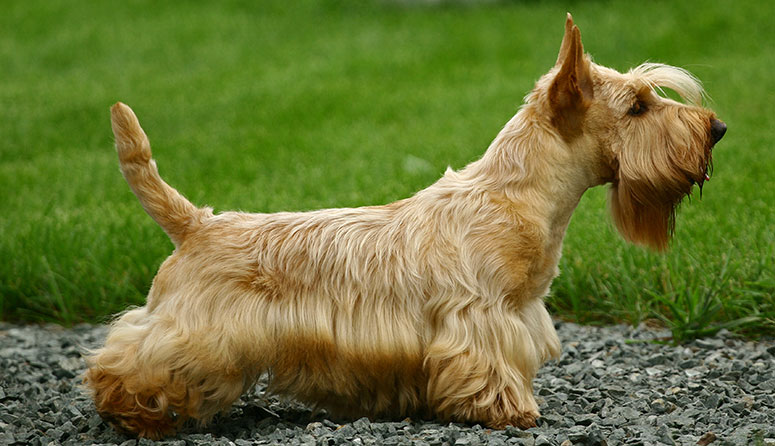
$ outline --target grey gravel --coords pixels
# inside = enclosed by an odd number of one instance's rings
[[[563,342],[563,357],[544,366],[535,381],[535,391],[543,415],[535,429],[490,430],[481,426],[414,420],[372,422],[365,418],[348,422],[334,421],[295,402],[283,401],[264,394],[265,382],[260,382],[252,393],[241,398],[227,414],[220,417],[208,428],[185,427],[177,436],[158,442],[129,438],[112,430],[95,412],[92,402],[79,390],[83,348],[97,347],[105,337],[105,327],[82,325],[67,330],[57,326],[18,326],[0,322],[0,445],[58,445],[99,444],[129,446],[160,444],[180,446],[203,445],[233,445],[240,446],[272,444],[315,445],[522,445],[526,446],[573,445],[775,445],[775,340],[743,341],[723,331],[716,336],[676,347],[655,342],[669,333],[622,326],[596,328],[558,322],[556,327]]]

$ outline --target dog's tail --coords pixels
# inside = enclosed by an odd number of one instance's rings
[[[173,188],[163,181],[158,172],[155,161],[151,157],[150,143],[135,114],[128,106],[119,102],[111,107],[111,119],[121,170],[126,180],[146,211],[165,231],[176,246],[180,246],[188,234],[194,231],[211,212],[207,208],[199,209]]]

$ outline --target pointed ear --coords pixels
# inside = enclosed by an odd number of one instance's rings
[[[555,66],[560,66],[563,60],[564,60],[565,56],[569,50],[570,42],[572,34],[572,29],[574,25],[572,17],[570,13],[567,13],[566,21],[565,26],[565,33],[561,45],[559,54]]]
[[[552,114],[552,121],[562,136],[567,140],[573,139],[581,133],[584,114],[588,108],[594,96],[592,77],[589,62],[584,55],[580,32],[577,26],[573,24],[572,17],[568,14],[565,27],[565,33],[556,65],[559,69],[555,78],[549,88],[548,96]]]

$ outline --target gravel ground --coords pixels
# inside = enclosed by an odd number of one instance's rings
[[[775,445],[775,341],[745,342],[722,332],[718,336],[677,347],[649,342],[668,333],[619,326],[602,328],[585,327],[567,323],[557,323],[563,346],[562,358],[543,366],[534,384],[542,414],[538,427],[526,431],[510,428],[499,432],[476,425],[446,424],[408,420],[397,422],[371,422],[365,418],[341,425],[298,404],[264,396],[260,383],[254,394],[242,398],[230,411],[206,429],[187,428],[175,437],[159,443],[179,446],[199,444],[218,445],[282,444],[323,445],[479,445],[654,445],[658,444]],[[18,326],[0,323],[0,445],[116,444],[125,446],[154,444],[147,440],[137,441],[116,433],[99,418],[89,400],[79,391],[79,375],[84,367],[79,348],[97,346],[105,336],[105,328],[84,325],[68,330],[55,326]]]

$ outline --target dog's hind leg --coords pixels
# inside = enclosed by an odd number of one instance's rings
[[[193,419],[205,423],[220,411],[229,407],[253,382],[256,375],[240,368],[230,352],[217,352],[205,347],[218,342],[209,338],[217,335],[217,330],[209,330],[208,334],[186,331],[171,318],[165,318],[151,314],[143,307],[127,312],[113,323],[104,346],[87,357],[89,367],[84,380],[92,393],[99,414],[120,429],[142,437],[157,439],[174,432],[184,420]]]

